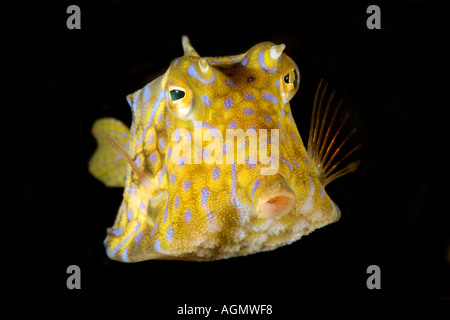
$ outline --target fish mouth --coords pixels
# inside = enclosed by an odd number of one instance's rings
[[[254,181],[247,186],[247,193],[258,215],[262,218],[279,218],[289,213],[293,208],[295,204],[296,198],[294,191],[288,185],[285,178],[279,173],[271,176],[267,175],[257,177]]]

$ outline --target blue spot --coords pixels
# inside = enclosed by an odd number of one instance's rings
[[[163,114],[161,112],[158,117],[158,122],[159,124],[162,120],[162,118]]]
[[[164,165],[164,166],[161,172],[158,176],[158,186],[160,186],[162,181],[162,179],[165,175],[167,170],[167,165]]]
[[[166,222],[168,215],[168,207],[169,199],[169,195],[168,193],[167,198],[165,208],[163,219],[163,222]]]
[[[248,58],[246,58],[241,62],[242,66],[246,66],[248,63]]]
[[[295,165],[296,165],[297,168],[299,168],[299,166],[297,160],[296,161],[295,157],[292,157],[293,160]]]
[[[183,189],[186,190],[190,189],[191,185],[191,181],[187,180],[184,180],[183,183]]]
[[[308,166],[309,167],[311,167],[309,162],[307,158],[305,156],[304,159],[306,163]]]
[[[139,167],[141,167],[141,158],[139,157],[137,157],[135,161],[135,164]]]
[[[180,202],[180,198],[181,200],[180,196],[177,196],[175,199],[174,204],[174,208],[177,209],[178,209]]]
[[[230,60],[231,58],[230,62],[235,63],[236,63],[242,60],[245,56],[246,55],[242,55],[241,54],[237,55],[229,56]]]
[[[288,166],[290,171],[292,171],[293,168],[291,164],[286,158],[282,157],[281,156],[282,161]]]
[[[149,98],[150,92],[150,90],[149,85],[146,85],[144,91],[144,101],[147,102]]]
[[[212,137],[217,138],[219,133],[219,130],[216,128],[211,128],[210,133]]]
[[[319,186],[321,197],[324,197],[325,195],[325,193],[322,187],[323,186]]]
[[[160,138],[159,141],[159,145],[161,149],[165,149],[165,142],[163,138]]]
[[[188,69],[188,73],[191,77],[192,76],[204,84],[208,85],[214,82],[216,78],[214,71],[213,70],[213,74],[211,78],[206,80],[199,76],[195,68],[194,64],[191,64]]]
[[[212,172],[213,180],[217,180],[220,176],[220,170],[217,166],[215,167],[214,167]]]
[[[211,102],[210,98],[206,95],[202,95],[201,98],[202,103],[206,106],[209,107],[211,106]]]
[[[237,177],[236,166],[236,162],[233,162],[231,166],[232,170],[232,182],[231,191],[230,204],[234,205],[239,209],[243,209],[246,207],[238,200],[237,195],[236,189]]]
[[[314,193],[315,189],[314,184],[310,176],[309,175],[308,173],[307,176],[310,182],[310,195],[312,195]]]
[[[130,222],[133,218],[133,212],[130,208],[127,213],[128,222],[129,220]]]
[[[178,59],[176,59],[174,63],[174,65],[175,67],[178,63]]]
[[[140,93],[140,91],[138,91],[135,96],[133,101],[130,105],[132,108],[133,113],[135,116],[136,112],[137,103]]]
[[[133,184],[128,190],[128,194],[131,195],[137,196],[136,195],[136,186]]]
[[[161,239],[157,239],[155,242],[155,245],[154,246],[156,251],[160,252],[161,251],[160,240]]]
[[[231,129],[235,129],[237,126],[236,120],[235,122],[234,120],[230,122],[229,127]]]
[[[152,164],[155,164],[157,161],[157,157],[155,153],[153,152],[151,152],[150,157]]]
[[[124,262],[128,262],[127,248],[126,250],[125,248],[122,254],[122,259]]]
[[[254,183],[252,188],[251,195],[251,200],[253,201],[254,192],[255,192],[258,187],[259,187],[261,182],[260,179],[261,178],[257,178]]]
[[[164,96],[164,90],[160,90],[159,96],[158,97],[152,109],[152,110],[149,121],[146,127],[146,128],[145,132],[149,126],[152,122],[155,114],[157,110],[157,108],[161,102]]]
[[[222,150],[224,154],[227,154],[228,148],[228,146],[225,142],[223,145],[223,150]]]
[[[277,122],[282,132],[286,139],[288,139],[286,134],[280,122],[277,120]]]
[[[152,133],[149,138],[148,140],[148,144],[149,144],[153,143],[155,137],[153,133]]]
[[[139,243],[144,232],[144,230],[143,230],[139,232],[135,238],[135,243],[138,244],[139,244]]]
[[[191,210],[189,209],[187,209],[184,214],[184,217],[185,221],[191,221]]]
[[[171,124],[170,118],[167,118],[166,123],[167,130],[168,129],[170,129],[170,122]]]
[[[278,79],[275,83],[275,87],[279,88],[277,87],[279,87],[279,83],[280,83]]]
[[[252,158],[247,158],[246,161],[246,165],[247,165],[249,169],[253,169],[257,162],[255,158],[251,157]]]
[[[246,99],[251,101],[255,100],[255,97],[250,93],[246,93],[244,96]]]
[[[186,161],[185,157],[178,157],[177,161],[178,167],[181,167],[185,165]]]
[[[227,98],[226,100],[225,98],[224,109],[228,109],[232,107],[233,103],[233,99],[231,98]]]
[[[180,131],[181,130],[177,128],[175,131],[175,134],[176,142],[179,143],[181,139]]]
[[[294,141],[298,141],[297,140],[293,131],[290,131],[292,137]]]
[[[206,187],[201,190],[201,204],[205,209],[206,207],[206,203],[208,199],[210,192],[209,188],[206,188]]]
[[[270,123],[271,121],[271,120],[270,116],[266,115],[265,116],[264,118],[266,122]]]
[[[167,162],[169,160],[171,156],[172,149],[170,146],[168,149],[166,159],[167,157]]]
[[[203,128],[207,128],[210,129],[211,127],[208,122],[202,122],[202,126]]]
[[[233,87],[235,86],[235,83],[229,80],[225,80],[225,83],[230,86]]]
[[[244,111],[244,114],[248,115],[252,115],[254,114],[254,110],[250,108],[244,108],[243,113]]]
[[[201,203],[203,208],[207,215],[207,217],[209,220],[213,220],[215,217],[213,213],[211,211],[206,205],[206,203],[208,199],[210,193],[210,189],[208,188],[203,188],[201,191]]]
[[[167,231],[166,238],[169,243],[173,238],[174,234],[174,230],[173,227],[169,227],[169,229]]]
[[[147,210],[147,206],[143,203],[145,202],[141,202],[139,208],[140,209],[146,211]]]
[[[267,92],[264,92],[263,95],[263,99],[267,101],[271,101],[275,104],[279,103],[278,102],[278,101],[277,97],[274,96]]]
[[[158,221],[157,220],[152,230],[151,235],[152,237],[154,235],[158,225]]]
[[[123,227],[120,227],[116,229],[109,228],[111,229],[108,229],[109,233],[111,233],[116,236],[120,236],[123,230]]]
[[[173,184],[175,182],[176,178],[175,174],[173,173],[171,173],[169,177],[170,183]]]
[[[258,58],[258,59],[261,69],[267,73],[272,74],[275,72],[276,72],[278,63],[277,61],[277,65],[273,68],[269,68],[265,65],[264,60],[264,54],[265,50],[263,50],[259,53]]]
[[[209,150],[205,149],[202,149],[202,158],[204,159],[209,158],[209,152],[210,154]]]
[[[285,111],[283,110],[280,111],[280,116],[281,118],[284,117],[285,113]]]

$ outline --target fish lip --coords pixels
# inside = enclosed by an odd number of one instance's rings
[[[290,192],[286,192],[285,190],[263,197],[260,200],[256,205],[256,209],[259,216],[263,218],[277,218],[285,215],[289,213],[293,208],[295,204],[295,195]]]
[[[296,199],[295,193],[288,184],[284,176],[279,173],[271,176],[259,176],[251,183],[247,187],[249,198],[259,217],[267,219],[272,218],[279,218],[291,212],[295,205]]]

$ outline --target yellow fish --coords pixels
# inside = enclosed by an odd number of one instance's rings
[[[325,191],[325,186],[336,178],[356,169],[356,161],[337,171],[341,161],[334,161],[343,144],[337,146],[336,138],[342,126],[333,135],[330,129],[336,117],[338,106],[332,116],[330,125],[326,127],[320,119],[330,113],[334,92],[329,98],[324,111],[326,86],[319,85],[315,100],[307,152],[304,146],[293,118],[289,102],[297,92],[300,82],[300,74],[297,65],[284,53],[285,45],[268,42],[259,43],[243,54],[224,57],[200,57],[185,35],[182,40],[184,55],[172,61],[166,72],[139,90],[127,96],[133,115],[131,130],[113,118],[98,119],[94,124],[92,131],[98,142],[98,148],[88,163],[90,172],[107,186],[124,186],[123,200],[112,228],[108,228],[105,243],[108,258],[125,262],[134,262],[152,259],[171,259],[205,261],[229,258],[270,250],[289,244],[316,229],[338,220],[341,212]]]

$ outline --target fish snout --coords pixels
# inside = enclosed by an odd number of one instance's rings
[[[253,180],[254,181],[247,186],[247,194],[253,205],[258,215],[263,218],[276,218],[287,214],[293,209],[296,198],[294,191],[289,186],[285,178],[279,173],[272,175],[262,175]]]

